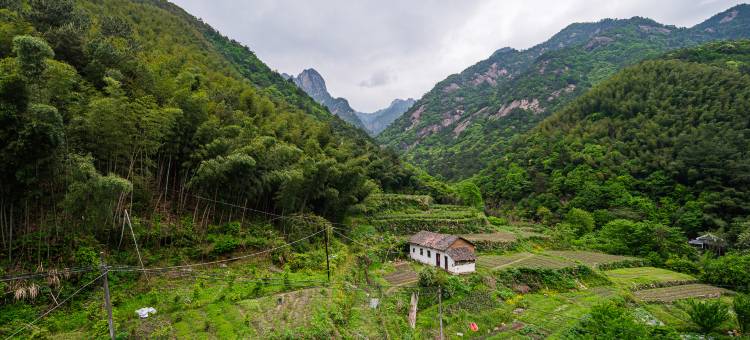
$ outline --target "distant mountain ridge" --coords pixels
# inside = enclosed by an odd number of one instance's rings
[[[372,113],[367,113],[357,112],[357,115],[364,124],[368,132],[375,136],[382,132],[389,125],[412,107],[416,101],[412,98],[406,99],[394,99],[387,108],[381,109]]]
[[[317,102],[325,106],[335,115],[372,135],[376,135],[385,129],[388,125],[405,112],[415,103],[415,99],[395,99],[388,107],[372,113],[365,113],[354,110],[346,99],[340,97],[334,98],[328,91],[323,77],[314,69],[310,68],[304,70],[296,77],[282,72],[283,77],[291,80]]]
[[[450,179],[468,178],[502,156],[504,148],[513,137],[530,129],[542,120],[593,86],[625,67],[646,59],[656,58],[669,51],[714,40],[744,38],[750,37],[750,5],[745,4],[733,7],[691,28],[681,28],[671,25],[664,25],[648,18],[606,19],[593,23],[573,23],[542,43],[523,51],[506,47],[498,50],[488,58],[438,83],[409,110],[378,135],[379,142],[400,151],[406,160]]]

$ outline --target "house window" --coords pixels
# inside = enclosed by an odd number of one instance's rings
[[[413,247],[412,249],[414,254],[416,251],[416,247]]]
[[[431,251],[429,250],[428,249],[427,254],[428,258],[431,258]]]
[[[420,256],[424,255],[423,254],[423,248],[420,248]]]

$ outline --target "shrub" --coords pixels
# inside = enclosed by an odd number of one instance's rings
[[[742,333],[742,334],[747,335],[750,331],[750,295],[746,294],[737,294],[734,298],[733,307],[737,320],[737,322]]]
[[[702,300],[690,299],[685,302],[687,306],[686,310],[692,322],[705,334],[707,334],[719,327],[724,322],[729,319],[729,307],[720,300]]]
[[[649,338],[672,339],[679,339],[679,337],[673,330],[662,327],[652,327],[638,321],[622,300],[613,300],[594,306],[589,314],[566,333],[563,338],[574,339],[644,339]]]
[[[592,215],[586,211],[578,208],[573,208],[565,215],[565,222],[571,225],[579,236],[587,233],[593,231],[595,223],[594,219]]]
[[[683,257],[671,257],[664,263],[665,267],[671,270],[683,273],[692,274],[697,274],[701,271],[699,265],[695,262]]]
[[[731,253],[718,258],[703,260],[704,272],[702,279],[710,283],[735,287],[739,290],[750,290],[750,263],[750,254],[746,254],[742,255],[737,253]]]

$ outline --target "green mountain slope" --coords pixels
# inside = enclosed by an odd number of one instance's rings
[[[593,212],[597,222],[604,223],[615,218],[646,219],[680,227],[690,235],[709,229],[725,228],[730,237],[743,230],[736,224],[750,215],[750,94],[750,40],[714,43],[669,54],[665,57],[630,67],[598,85],[527,133],[513,140],[501,159],[482,172],[479,179],[487,195],[494,203],[507,209],[514,207],[527,217],[544,218],[550,212],[563,214],[573,207]]]
[[[190,210],[192,217],[185,230],[170,229],[166,234],[186,236],[185,245],[196,241],[194,231],[233,214],[213,207],[198,214],[194,194],[248,208],[281,213],[312,213],[336,220],[375,189],[394,190],[410,183],[410,174],[393,155],[381,150],[366,134],[334,116],[290,82],[268,68],[249,49],[225,37],[167,1],[127,1],[17,0],[2,2],[0,32],[0,204],[2,245],[10,266],[19,259],[14,255],[36,247],[31,235],[52,248],[69,244],[109,244],[125,208],[132,216],[176,218]],[[75,247],[64,247],[60,253],[46,251],[48,260],[64,260]]]
[[[401,151],[408,160],[424,167],[432,173],[455,179],[469,177],[493,161],[501,157],[508,140],[518,134],[528,130],[557,109],[622,68],[644,59],[658,56],[667,51],[716,39],[750,37],[750,5],[739,5],[715,16],[700,24],[688,29],[662,25],[651,20],[637,17],[625,20],[606,19],[596,23],[572,24],[545,42],[523,51],[506,48],[497,51],[489,58],[439,83],[377,138],[380,142]]]

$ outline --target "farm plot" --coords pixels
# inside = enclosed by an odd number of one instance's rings
[[[418,281],[418,275],[411,267],[409,263],[404,262],[396,265],[396,269],[395,271],[384,276],[384,278],[390,285],[395,286],[401,286],[410,284],[414,283]]]
[[[647,289],[634,292],[634,295],[637,299],[648,302],[659,302],[668,303],[687,298],[712,298],[719,297],[723,295],[730,295],[734,293],[729,290],[705,284],[686,284],[688,285],[683,285],[660,288]]]
[[[497,256],[493,255],[479,256],[477,260],[477,265],[481,268],[486,268],[491,270],[495,270],[509,268],[535,268],[558,269],[574,266],[576,264],[572,261],[542,254],[535,254],[523,252],[510,255]]]
[[[650,267],[641,267],[637,268],[623,268],[606,271],[605,274],[615,283],[634,289],[639,289],[645,287],[655,287],[672,286],[695,283],[696,279],[691,275],[680,273],[665,269]]]
[[[497,231],[497,232],[481,234],[465,234],[460,236],[466,239],[473,242],[482,242],[505,243],[511,243],[517,240],[515,233],[504,231]]]
[[[570,260],[579,262],[588,266],[595,267],[621,262],[643,262],[639,258],[627,256],[613,255],[602,253],[586,251],[546,251],[545,254],[564,258]]]

